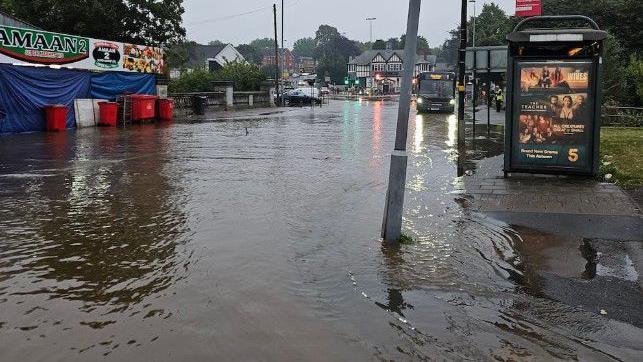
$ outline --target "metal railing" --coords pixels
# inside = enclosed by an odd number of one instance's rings
[[[610,126],[615,127],[643,127],[643,107],[625,107],[607,106],[603,106],[602,111],[602,125],[608,127]]]

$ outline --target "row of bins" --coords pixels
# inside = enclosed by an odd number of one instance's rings
[[[172,99],[160,99],[155,96],[143,95],[131,95],[131,109],[132,121],[142,121],[156,119],[163,121],[169,121],[173,120],[174,103]],[[68,111],[67,106],[58,104],[56,105],[49,105],[45,107],[46,127],[47,131],[64,131],[66,128],[66,123]],[[113,127],[117,126],[119,105],[115,102],[106,102],[98,102],[99,108],[99,117],[98,126],[104,126]]]

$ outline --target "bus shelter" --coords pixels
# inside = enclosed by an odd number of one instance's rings
[[[545,16],[525,19],[506,37],[509,41],[508,74],[504,175],[513,172],[594,175],[598,172],[600,131],[601,77],[603,42],[607,34],[599,29],[595,21],[583,16]],[[580,22],[589,27],[568,27]],[[538,28],[530,27],[534,23]]]

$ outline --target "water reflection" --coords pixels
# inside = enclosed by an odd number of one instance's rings
[[[123,320],[125,309],[133,316],[156,308],[155,315],[165,316],[165,311],[152,303],[141,305],[150,296],[160,297],[163,291],[185,275],[188,260],[181,247],[186,235],[186,216],[181,208],[180,186],[167,176],[173,174],[167,163],[165,138],[157,136],[155,127],[143,127],[127,136],[108,130],[102,133],[98,130],[86,131],[81,138],[72,133],[20,135],[24,143],[0,142],[0,164],[5,166],[4,173],[25,175],[21,178],[0,177],[0,188],[11,197],[2,197],[0,203],[3,217],[0,221],[0,303],[4,312],[0,317],[0,325],[5,324],[5,328],[21,327],[30,319],[27,312],[37,309],[48,310],[55,306],[59,323],[76,321],[93,328],[100,328]],[[81,302],[78,311],[91,314],[84,316],[71,312],[62,302],[54,303],[50,300]],[[50,324],[43,319],[41,327]]]

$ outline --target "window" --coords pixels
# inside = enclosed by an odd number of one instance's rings
[[[385,69],[385,64],[383,63],[372,63],[372,70],[377,72],[378,71],[384,71]]]
[[[402,64],[400,63],[390,63],[388,66],[389,71],[401,71],[402,69]]]

